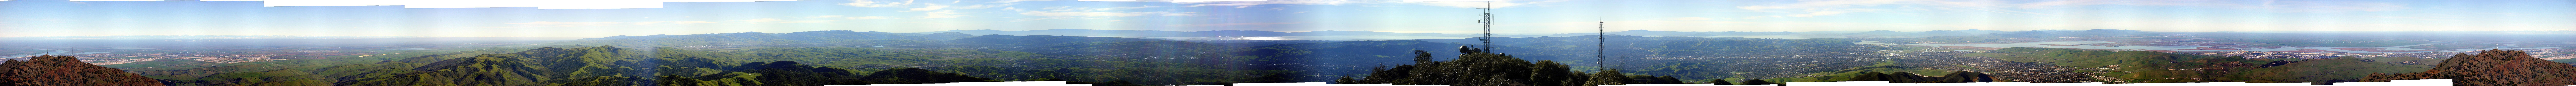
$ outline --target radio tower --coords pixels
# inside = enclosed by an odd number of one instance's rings
[[[1484,29],[1483,37],[1479,40],[1483,42],[1478,49],[1482,51],[1489,52],[1493,52],[1494,50],[1492,39],[1495,37],[1492,37],[1493,33],[1491,33],[1492,17],[1491,9],[1495,9],[1491,5],[1491,1],[1487,1],[1485,8],[1476,8],[1478,9],[1482,9],[1484,12],[1481,19],[1477,22],[1484,25],[1483,31]]]
[[[1606,54],[1606,21],[1596,20],[1597,24],[1596,41],[1597,45],[1596,56],[1596,66],[1603,66],[1597,69],[1606,68]]]

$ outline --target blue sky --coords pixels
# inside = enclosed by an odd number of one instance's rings
[[[991,29],[998,30],[1086,29],[1195,31],[1218,30],[1249,30],[1295,32],[1327,30],[1420,33],[1476,33],[1476,7],[1486,6],[1487,1],[1408,2],[1400,0],[1290,0],[1209,2],[1033,0],[827,0],[738,2],[716,1],[621,0],[607,1],[481,0],[429,2],[396,0],[357,1],[280,0],[276,1],[110,1],[0,0],[0,32],[0,37],[125,35],[305,35],[332,36],[515,37],[598,37],[622,35],[687,34],[750,32],[776,33],[824,30],[903,32]],[[1912,31],[1977,29],[2000,30],[2121,29],[2178,32],[2243,31],[2391,31],[2470,30],[2516,31],[2576,29],[2576,2],[2565,0],[1515,0],[1491,2],[1497,17],[1497,34],[1591,33],[1595,21],[1607,21],[1611,30],[1702,31],[1855,31],[1878,30]]]

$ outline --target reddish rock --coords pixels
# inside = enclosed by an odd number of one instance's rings
[[[2569,64],[2553,62],[2532,57],[2524,51],[2486,50],[2476,54],[2457,54],[2449,60],[2445,60],[2430,70],[2416,73],[2386,74],[2372,74],[2365,78],[2365,81],[2381,82],[2392,80],[2437,79],[2453,79],[2455,86],[2501,86],[2505,85],[2518,86],[2555,86],[2576,85],[2576,67]]]
[[[45,55],[41,56],[35,56],[26,61],[14,60],[8,60],[0,63],[0,85],[11,86],[166,86],[161,81],[131,73],[118,69],[103,67],[85,63],[71,56],[58,56]]]

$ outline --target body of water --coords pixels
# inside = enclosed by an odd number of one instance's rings
[[[18,55],[9,56],[1,57],[0,58],[23,58],[40,55],[67,55],[88,54],[92,54],[111,53],[109,52],[95,52],[73,53],[68,52],[70,51],[64,50],[52,49],[42,48],[35,48],[33,49],[40,50],[51,50],[51,52],[44,53],[40,54]]]
[[[412,50],[420,50],[420,47],[412,47]]]
[[[1754,38],[1759,38],[1780,39],[1797,39],[1820,38],[1850,38],[1846,36],[1824,36],[1802,35],[1750,35],[1748,36],[1697,36],[1700,37],[1709,37],[1713,38],[1722,37],[1731,37]]]

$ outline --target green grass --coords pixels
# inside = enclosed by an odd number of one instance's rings
[[[1807,75],[1816,77],[1802,77],[1778,78],[1764,79],[1767,80],[1781,82],[1821,82],[1836,81],[1836,79],[1846,79],[1850,77],[1872,72],[1888,73],[1901,72],[1905,72],[1915,74],[1921,76],[1939,76],[1948,74],[1952,71],[1957,71],[1955,70],[1933,69],[1927,69],[1916,67],[1900,66],[1894,61],[1883,61],[1870,66],[1855,67],[1829,72],[1808,73]],[[1736,80],[1731,78],[1730,78],[1730,80]]]
[[[2115,70],[2074,70],[2066,72],[2102,72],[2097,75],[2123,79],[2129,82],[2148,83],[2182,82],[2233,81],[2279,81],[2302,82],[2330,80],[2345,80],[2358,79],[2370,73],[2404,73],[2419,72],[2430,69],[2431,65],[2409,65],[2392,63],[2407,61],[2428,62],[2440,62],[2439,59],[2426,59],[2402,57],[2368,58],[2375,61],[2365,62],[2363,58],[2355,58],[2351,57],[2323,59],[2250,59],[2231,57],[2189,55],[2139,51],[2101,51],[2037,48],[2007,48],[1996,51],[2015,52],[2010,54],[1976,53],[1961,56],[1973,56],[1992,57],[2013,62],[2035,62],[2068,67],[2089,69],[2100,68],[2119,68]],[[2255,65],[2268,64],[2278,60],[2297,61],[2283,65],[2267,67],[2245,65]],[[2181,78],[2198,78],[2204,80],[2190,80]],[[2109,67],[2116,64],[2120,67]]]

